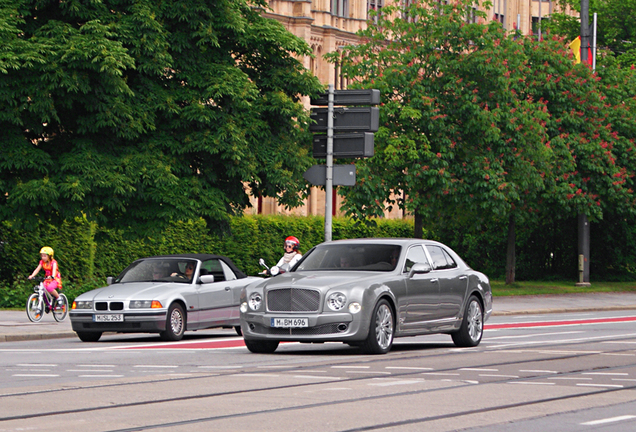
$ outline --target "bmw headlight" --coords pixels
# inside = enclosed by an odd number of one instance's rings
[[[93,307],[93,302],[91,301],[75,301],[74,304],[74,309],[92,309]]]
[[[150,300],[132,300],[134,301],[130,301],[129,308],[132,309],[151,308],[152,306],[152,301]]]
[[[327,304],[330,309],[334,311],[339,311],[343,309],[346,304],[347,298],[342,292],[336,292],[329,295],[327,299]]]
[[[250,308],[251,309],[255,311],[259,310],[261,308],[262,304],[262,295],[257,292],[253,292],[249,297],[248,304]]]

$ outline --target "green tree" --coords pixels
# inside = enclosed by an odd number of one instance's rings
[[[205,218],[212,227],[248,205],[247,185],[255,195],[278,196],[283,204],[297,205],[305,183],[301,175],[309,164],[308,114],[299,100],[304,95],[312,95],[323,90],[317,79],[304,69],[299,59],[312,53],[306,43],[260,13],[267,5],[264,0],[101,0],[60,2],[56,0],[0,0],[0,197],[0,218],[24,221],[63,221],[83,214],[105,226],[129,226],[137,228],[158,227],[170,220]]]
[[[597,46],[601,49],[612,53],[625,68],[636,63],[636,28],[634,24],[636,20],[636,0],[589,0],[589,21],[591,27],[593,14],[597,12]],[[561,13],[553,13],[546,27],[553,33],[567,37],[570,41],[580,35],[580,19]],[[576,11],[580,11],[580,0],[555,0],[562,6],[567,5]],[[602,64],[603,60],[600,56],[598,61]]]
[[[527,59],[519,42],[508,36],[497,22],[486,25],[466,23],[466,12],[474,2],[466,0],[449,5],[439,5],[433,1],[422,1],[404,9],[397,7],[384,8],[377,24],[362,33],[364,40],[359,46],[345,48],[343,74],[364,87],[379,88],[382,94],[381,127],[376,136],[376,156],[358,163],[358,185],[344,191],[347,213],[358,218],[381,215],[385,201],[415,214],[415,236],[420,237],[424,220],[430,225],[436,221],[461,221],[466,226],[478,226],[482,221],[494,218],[508,221],[511,226],[509,248],[510,276],[514,280],[514,222],[535,217],[535,209],[549,179],[553,156],[545,129],[548,114],[542,101],[521,97],[525,84],[522,74]]]

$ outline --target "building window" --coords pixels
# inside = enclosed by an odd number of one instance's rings
[[[349,17],[349,0],[331,0],[331,14],[340,17]]]
[[[477,8],[472,6],[467,8],[466,17],[466,22],[469,23],[475,23],[477,22],[477,18],[476,11],[477,13]]]
[[[370,19],[368,11],[374,10],[377,11],[377,15],[373,17],[373,21],[377,23],[378,17],[381,12],[381,11],[384,6],[384,0],[367,0],[367,19]]]
[[[543,38],[543,34],[545,34],[545,22],[549,22],[549,18],[546,18],[532,17],[532,33],[533,35],[538,37],[540,31],[542,35],[541,38]]]
[[[505,13],[507,5],[506,4],[506,0],[495,0],[494,3],[494,20],[498,21],[503,25],[505,26]]]

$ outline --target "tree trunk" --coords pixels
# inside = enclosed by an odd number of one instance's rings
[[[416,209],[415,211],[414,218],[414,238],[423,238],[423,222],[421,213]]]
[[[515,245],[515,225],[514,216],[511,214],[509,218],[506,260],[506,279],[505,283],[508,284],[514,283],[515,279],[515,268],[516,264]]]

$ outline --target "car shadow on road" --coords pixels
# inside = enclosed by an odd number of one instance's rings
[[[328,343],[324,344],[311,344],[291,345],[281,344],[278,350],[273,354],[286,355],[319,356],[356,356],[365,355],[361,348],[337,343]],[[456,347],[452,342],[447,343],[433,342],[428,343],[394,343],[389,354],[392,352],[427,351],[435,349],[445,349]],[[284,347],[283,351],[280,347]]]

